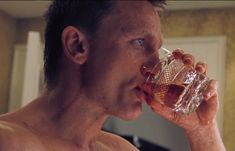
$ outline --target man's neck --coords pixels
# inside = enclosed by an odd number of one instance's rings
[[[76,143],[77,144],[91,144],[91,143],[96,141],[97,138],[100,133],[102,126],[105,121],[107,116],[106,115],[102,113],[102,111],[97,108],[96,107],[86,103],[86,101],[88,102],[89,100],[85,100],[79,101],[81,100],[75,100],[67,109],[63,114],[59,113],[55,116],[59,115],[59,117],[54,117],[58,132],[61,136]]]
[[[87,148],[91,146],[95,142],[100,133],[102,126],[105,121],[107,117],[102,108],[94,104],[92,100],[88,100],[84,95],[78,95],[70,91],[66,91],[64,88],[59,90],[55,89],[56,90],[47,91],[39,98],[33,103],[26,108],[33,110],[35,114],[31,116],[30,120],[26,120],[25,122],[29,121],[28,122],[31,127],[42,133],[61,138],[69,141],[81,147]],[[34,116],[37,115],[37,117]]]

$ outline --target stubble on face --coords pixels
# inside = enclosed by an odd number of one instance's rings
[[[137,49],[130,44],[130,41],[136,38],[143,37],[147,39],[146,37],[150,37],[149,44],[147,49],[151,49],[155,50],[159,45],[161,39],[159,19],[152,5],[146,1],[117,1],[114,8],[111,13],[104,18],[101,23],[98,30],[93,38],[93,42],[91,45],[91,51],[87,64],[87,70],[86,77],[89,97],[94,100],[98,101],[100,105],[104,107],[108,114],[112,114],[124,118],[130,118],[136,116],[140,113],[141,104],[132,98],[134,94],[133,89],[141,82],[142,76],[140,72],[141,65],[149,59],[149,53],[152,51],[146,50],[141,50]],[[150,41],[156,41],[150,47]]]

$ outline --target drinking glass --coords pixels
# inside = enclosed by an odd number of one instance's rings
[[[184,63],[182,59],[178,59],[174,57],[170,51],[164,48],[163,49],[166,53],[163,55],[166,56],[150,70],[147,74],[145,83],[143,85],[143,90],[153,97],[155,101],[157,101],[165,105],[175,111],[180,112],[184,114],[189,114],[195,111],[201,103],[203,99],[203,93],[207,87],[210,79],[204,74],[197,72],[192,65],[188,65]],[[143,70],[146,70],[147,67],[143,66]]]

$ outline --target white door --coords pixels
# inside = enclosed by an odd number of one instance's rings
[[[121,134],[125,134],[136,135],[146,139],[150,141],[166,147],[174,151],[184,151],[189,150],[189,146],[183,131],[182,129],[173,125],[161,117],[152,112],[147,105],[143,105],[143,112],[142,116],[138,119],[134,121],[125,121],[117,119],[111,119],[107,122],[105,126],[110,130]],[[217,120],[219,124],[220,131],[222,132],[223,120],[223,89],[224,79],[225,57],[225,46],[226,42],[225,37],[205,37],[207,38],[199,37],[192,37],[190,38],[183,38],[165,39],[164,46],[165,47],[170,50],[174,50],[176,48],[182,48],[187,52],[193,54],[197,60],[203,60],[207,62],[208,66],[208,76],[219,81],[220,85],[219,89],[220,101],[220,109]]]
[[[12,111],[28,103],[38,96],[39,92],[40,71],[41,72],[42,70],[42,60],[43,62],[42,53],[43,55],[42,45],[39,32],[29,31],[28,36],[27,44],[24,44],[16,45],[15,48],[13,63],[12,78],[11,82],[10,95],[9,111]]]

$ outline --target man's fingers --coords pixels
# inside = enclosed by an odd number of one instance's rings
[[[190,54],[185,54],[183,50],[178,48],[179,49],[177,49],[172,52],[174,59],[179,59],[183,60],[183,61],[185,64],[193,66],[195,62],[195,58]]]
[[[215,95],[214,95],[207,101],[203,101],[202,103],[197,110],[197,113],[200,120],[202,124],[208,125],[209,124],[214,121],[216,114],[214,114],[218,111],[219,107],[218,97],[216,93]]]
[[[179,49],[175,49],[172,53],[175,59],[182,59],[184,54],[184,51],[178,48]]]
[[[172,110],[166,106],[155,100],[151,100],[150,102],[149,100],[149,104],[151,108],[154,112],[156,112],[161,115],[168,119],[170,118],[170,113],[171,115]]]
[[[182,59],[185,64],[189,65],[194,66],[195,60],[195,58],[190,54],[184,54],[183,58]]]
[[[204,93],[204,98],[206,102],[208,100],[217,93],[218,86],[218,82],[215,80],[211,80],[208,85]]]
[[[181,114],[174,111],[170,108],[158,102],[159,101],[151,100],[153,101],[149,102],[149,104],[152,110],[160,115],[166,119],[174,123],[180,123],[182,119],[181,115],[179,115]]]
[[[215,117],[216,114],[214,114],[218,111],[219,107],[219,104],[217,91],[218,85],[216,80],[211,80],[204,94],[204,100],[200,106],[199,107],[197,111],[199,117],[201,122],[204,124],[210,124]]]
[[[196,71],[202,74],[206,74],[206,72],[208,67],[206,63],[201,61],[197,63],[195,67],[195,70],[198,70]]]

